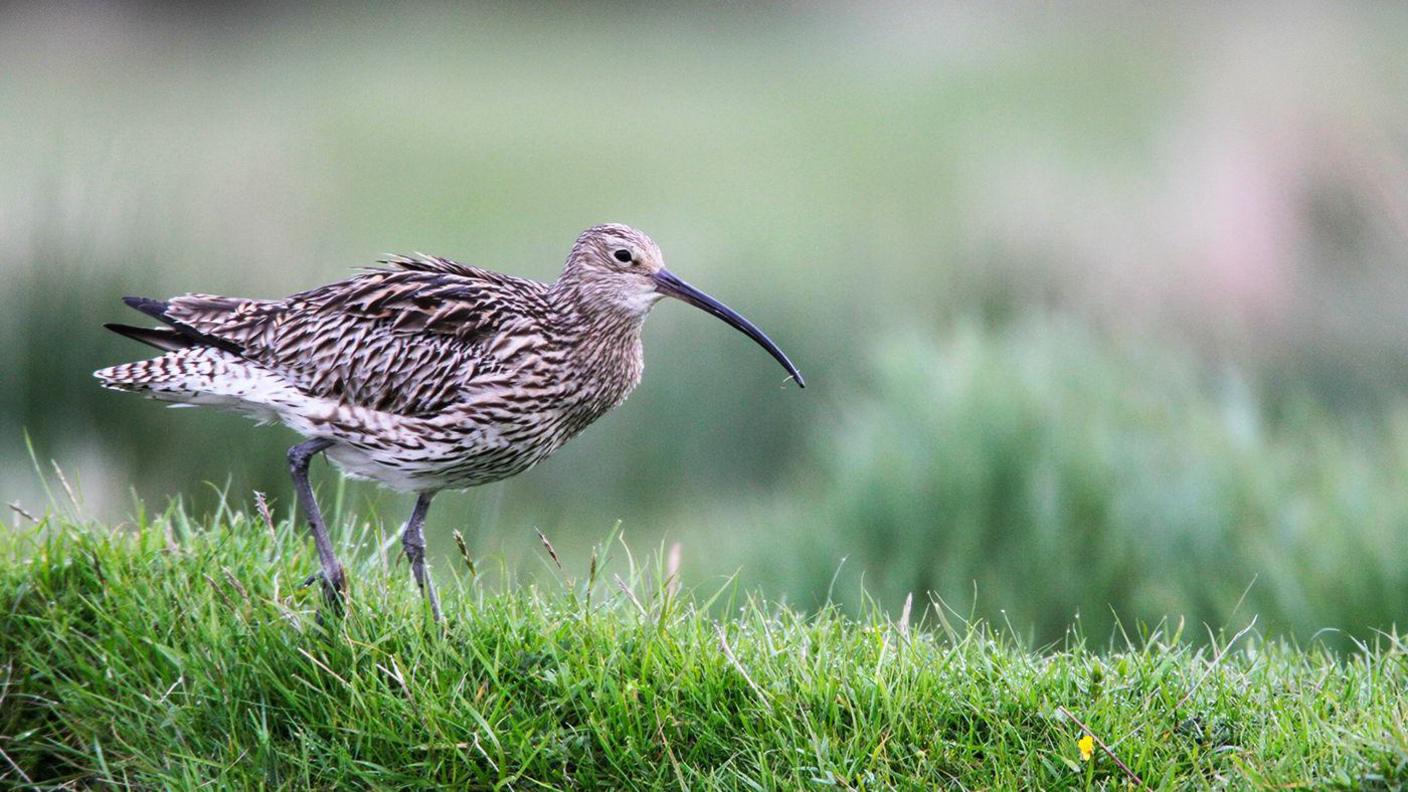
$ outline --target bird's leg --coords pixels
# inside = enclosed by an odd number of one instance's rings
[[[419,494],[411,515],[405,526],[402,539],[405,553],[409,561],[415,580],[430,604],[433,618],[437,623],[441,618],[439,602],[425,562],[425,542],[423,537],[422,528],[430,502],[434,493],[427,492]]]
[[[321,574],[325,598],[335,611],[340,611],[343,593],[346,589],[346,581],[342,565],[337,559],[325,524],[308,480],[308,470],[312,457],[332,445],[332,441],[322,438],[316,438],[294,446],[288,451],[288,460],[300,508],[306,513],[321,565]]]

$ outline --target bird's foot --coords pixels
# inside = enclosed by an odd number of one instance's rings
[[[321,582],[325,601],[336,615],[341,615],[348,588],[345,573],[340,563],[330,571],[326,569],[321,569],[313,573],[301,583],[300,588],[305,588],[312,585],[316,582]]]

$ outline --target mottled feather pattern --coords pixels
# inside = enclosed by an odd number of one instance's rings
[[[719,317],[767,349],[802,386],[801,375],[770,339],[743,317],[666,270],[658,246],[647,236],[626,226],[610,224],[589,228],[576,239],[560,277],[550,285],[423,255],[390,257],[359,275],[273,301],[191,293],[166,300],[126,296],[126,305],[163,323],[158,329],[109,324],[108,329],[165,352],[154,359],[118,365],[94,373],[109,388],[138,392],[173,403],[218,406],[281,422],[308,438],[288,450],[289,467],[300,509],[307,513],[327,602],[339,611],[347,582],[308,479],[309,461],[320,452],[346,472],[418,495],[401,540],[413,573],[438,621],[439,605],[426,567],[422,527],[431,498],[441,489],[467,487],[503,479],[531,467],[627,397],[640,381],[643,365],[640,328],[657,301],[671,295]]]
[[[476,485],[509,477],[535,464],[625,398],[639,382],[643,364],[639,333],[645,314],[588,308],[585,293],[567,277],[551,285],[460,264],[448,259],[417,255],[391,258],[355,277],[272,301],[189,293],[148,308],[197,346],[96,372],[104,385],[168,400],[228,407],[264,418],[274,417],[305,435],[333,440],[325,454],[350,473],[379,480],[397,489],[422,492]]]
[[[544,337],[551,308],[543,298],[546,286],[528,280],[480,277],[480,272],[439,259],[441,270],[396,269],[372,271],[345,281],[296,294],[282,301],[234,300],[206,295],[188,295],[170,300],[167,315],[172,321],[237,345],[241,355],[271,369],[311,395],[339,399],[350,404],[412,416],[431,416],[458,401],[480,381],[490,381],[514,362],[503,358],[492,342],[499,333],[537,332]]]

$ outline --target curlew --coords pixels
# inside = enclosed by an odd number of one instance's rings
[[[414,576],[438,621],[440,608],[425,562],[422,525],[436,493],[498,481],[527,470],[622,401],[640,382],[643,366],[641,326],[654,304],[672,296],[722,319],[766,349],[801,387],[804,379],[782,351],[752,322],[664,269],[660,248],[645,234],[622,224],[590,227],[578,237],[556,282],[543,283],[423,255],[389,258],[363,274],[276,300],[188,294],[167,300],[127,297],[125,303],[163,323],[155,329],[108,323],[107,329],[162,350],[159,356],[95,371],[103,386],[184,405],[207,405],[239,411],[264,422],[282,422],[307,439],[288,450],[288,461],[299,506],[306,515],[319,558],[324,591],[331,604],[339,606],[347,584],[307,477],[310,460],[320,452],[347,473],[417,496],[401,539]]]

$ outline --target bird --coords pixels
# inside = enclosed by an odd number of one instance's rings
[[[645,318],[662,298],[675,298],[721,319],[765,349],[801,388],[803,376],[778,346],[753,323],[666,269],[660,248],[648,235],[627,225],[612,223],[589,227],[574,240],[559,277],[550,284],[421,254],[388,257],[352,277],[274,300],[188,293],[165,300],[125,296],[124,303],[160,323],[150,328],[109,322],[104,328],[162,351],[158,356],[94,371],[104,388],[141,394],[177,406],[201,405],[237,411],[264,423],[282,423],[306,439],[289,448],[287,459],[298,506],[306,517],[321,566],[308,583],[321,579],[325,599],[339,610],[349,587],[309,482],[310,461],[320,453],[346,474],[417,496],[401,537],[413,576],[437,622],[441,608],[425,561],[423,524],[435,494],[499,481],[528,470],[628,397],[641,381],[644,364],[641,333]]]

